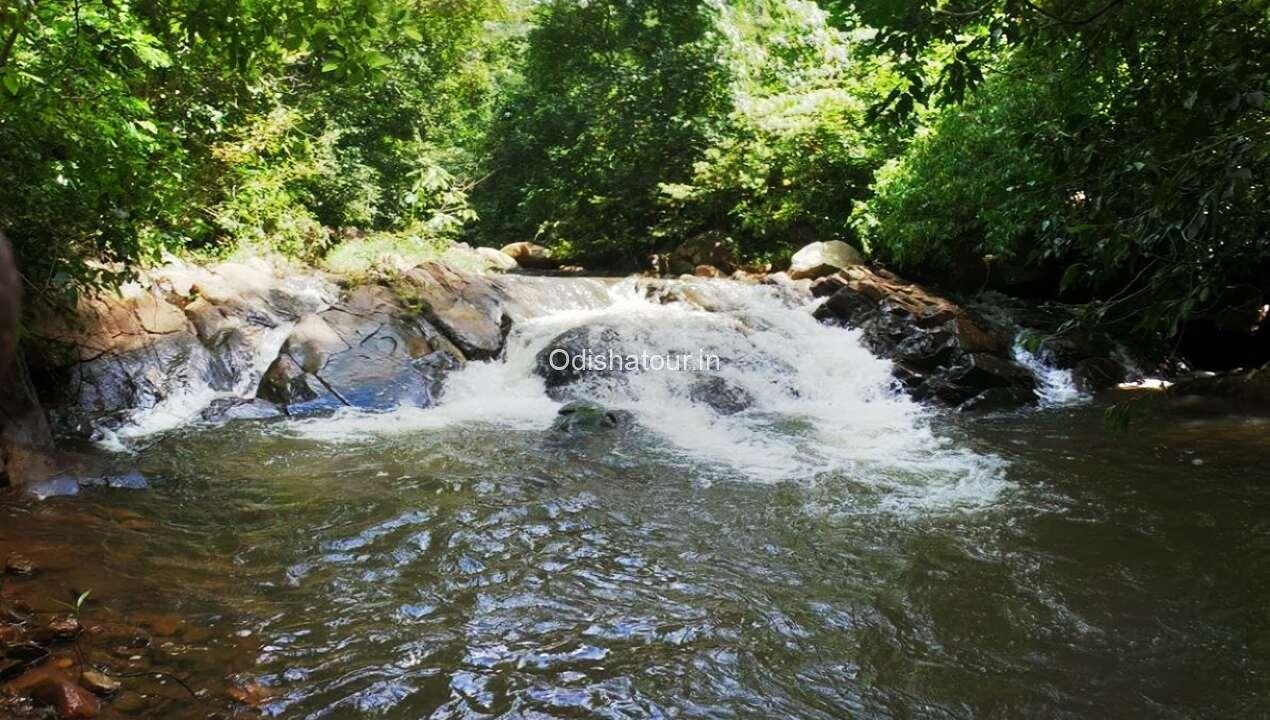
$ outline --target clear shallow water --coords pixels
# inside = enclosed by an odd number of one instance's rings
[[[76,497],[0,504],[0,556],[16,548],[45,569],[6,588],[53,612],[55,599],[92,588],[84,624],[108,627],[85,642],[90,657],[124,671],[164,670],[186,679],[197,700],[168,680],[127,677],[126,717],[203,718],[212,712],[292,718],[626,717],[799,718],[1124,717],[1263,717],[1270,695],[1270,426],[1228,417],[1150,416],[1123,435],[1107,434],[1095,405],[981,418],[935,416],[881,390],[873,361],[844,344],[823,357],[797,345],[807,372],[788,380],[804,397],[821,385],[823,406],[795,417],[796,402],[774,412],[783,388],[762,399],[771,417],[710,418],[653,377],[592,389],[637,415],[638,427],[626,433],[568,437],[548,429],[556,406],[525,381],[524,351],[558,330],[548,314],[540,329],[527,319],[507,366],[476,367],[454,380],[448,406],[431,411],[286,424],[198,428],[149,438],[134,458],[153,486],[147,491],[92,489]],[[751,343],[755,356],[769,357],[816,328],[747,302],[748,315],[772,319],[775,335]],[[106,639],[116,624],[141,625],[153,638],[147,649],[123,649]],[[861,382],[850,391],[825,384],[843,353]],[[251,688],[257,712],[229,696],[234,686]],[[780,463],[755,462],[750,442],[772,449]],[[716,432],[738,449],[730,458],[719,442],[683,435]],[[730,344],[703,329],[696,337]]]

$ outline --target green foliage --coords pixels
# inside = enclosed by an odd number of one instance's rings
[[[724,59],[731,71],[730,98],[732,109],[715,134],[715,140],[695,164],[689,183],[662,185],[664,200],[674,211],[661,229],[664,234],[681,237],[716,226],[735,232],[748,255],[782,254],[810,241],[828,239],[855,240],[851,224],[851,207],[868,195],[873,173],[892,143],[885,128],[874,130],[865,123],[866,108],[881,99],[880,91],[895,79],[857,50],[860,44],[828,23],[828,15],[814,3],[797,0],[748,0],[726,7],[718,24],[727,41]]]
[[[118,281],[133,266],[156,260],[164,250],[251,243],[308,258],[323,253],[337,228],[426,228],[440,236],[452,236],[474,216],[465,199],[475,165],[468,150],[489,111],[491,49],[482,23],[502,13],[498,0],[450,0],[433,3],[368,0],[291,3],[269,0],[146,2],[83,0],[21,0],[0,8],[0,224],[12,237],[28,280],[39,292],[52,293]]]
[[[717,61],[718,40],[712,31],[712,11],[704,4],[679,0],[633,0],[629,2],[554,0],[537,6],[520,64],[521,80],[505,91],[491,138],[491,178],[479,189],[478,206],[487,221],[484,232],[501,242],[534,238],[586,256],[633,262],[651,246],[651,231],[658,221],[659,184],[686,180],[725,99],[725,68]]]
[[[704,233],[732,238],[747,257],[779,259],[807,241],[842,238],[903,269],[947,274],[988,257],[1048,273],[1049,295],[1068,301],[1076,320],[1129,327],[1144,337],[1168,338],[1186,318],[1269,294],[1267,90],[1270,21],[1265,0],[454,0],[224,0],[11,0],[0,5],[0,226],[13,240],[29,284],[48,296],[116,282],[136,266],[182,248],[215,255],[248,245],[346,267],[375,267],[375,256],[431,257],[457,237],[493,244],[534,238],[593,265],[643,266],[646,256]]]
[[[941,270],[986,254],[1011,256],[1029,265],[1049,263],[1066,268],[1053,290],[1079,302],[1077,318],[1086,322],[1126,326],[1145,337],[1171,337],[1185,318],[1220,306],[1225,296],[1265,287],[1267,264],[1267,156],[1270,127],[1265,108],[1267,62],[1262,43],[1270,23],[1253,2],[1127,4],[1065,33],[1048,27],[1043,45],[1039,29],[1012,53],[999,57],[1000,68],[963,104],[936,111],[902,157],[879,174],[877,194],[862,218],[883,254],[901,266]]]

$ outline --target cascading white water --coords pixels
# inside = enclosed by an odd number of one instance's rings
[[[1005,486],[998,459],[957,448],[930,429],[931,413],[895,390],[889,363],[866,351],[857,332],[823,325],[812,317],[806,297],[771,286],[722,281],[680,281],[556,279],[508,283],[518,313],[503,360],[470,364],[447,380],[442,403],[430,409],[403,409],[385,416],[352,412],[295,424],[294,433],[331,442],[450,426],[461,423],[496,423],[520,430],[548,429],[562,404],[550,398],[535,369],[536,355],[563,332],[584,325],[606,328],[609,349],[626,356],[718,356],[721,366],[704,373],[700,367],[624,372],[586,381],[576,392],[604,407],[629,411],[639,427],[661,436],[666,447],[709,475],[763,482],[812,481],[827,474],[864,479],[902,505],[980,505],[993,501]],[[693,387],[705,376],[717,376],[752,399],[747,410],[725,415],[693,397]]]
[[[1025,347],[1021,339],[1015,341],[1012,351],[1015,361],[1030,371],[1036,380],[1036,391],[1038,403],[1042,408],[1067,406],[1088,399],[1076,385],[1072,372],[1049,364]]]

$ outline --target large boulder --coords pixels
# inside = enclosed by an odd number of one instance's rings
[[[1270,362],[1261,368],[1249,370],[1237,370],[1218,373],[1206,372],[1179,379],[1168,388],[1168,396],[1181,404],[1193,404],[1197,401],[1203,401],[1215,408],[1238,411],[1259,416],[1270,416]]]
[[[459,272],[441,264],[428,262],[411,269],[401,277],[399,289],[410,309],[416,309],[462,353],[463,359],[480,360],[497,357],[502,351],[512,321],[505,308],[508,301],[506,294],[491,278]]]
[[[543,246],[528,242],[517,242],[506,245],[501,248],[500,252],[512,259],[520,267],[531,269],[547,270],[557,268],[561,263],[553,257],[551,250]]]
[[[303,416],[349,407],[371,410],[384,410],[403,406],[428,407],[439,392],[445,366],[432,362],[432,354],[439,351],[420,325],[427,321],[412,319],[389,290],[375,286],[362,286],[352,291],[346,300],[319,314],[306,317],[296,325],[261,382],[257,397],[282,407],[289,416]]]
[[[1032,374],[1012,358],[1011,333],[952,301],[883,271],[875,272],[863,266],[851,266],[841,273],[842,284],[814,311],[818,320],[860,329],[863,340],[874,353],[893,360],[896,377],[915,398],[953,406],[967,404],[967,408],[1034,401],[1035,380]],[[991,389],[990,397],[974,403],[967,403]]]
[[[864,264],[864,259],[859,250],[842,241],[833,240],[824,242],[814,242],[805,246],[792,256],[788,273],[791,279],[813,279],[831,275],[849,267]]]

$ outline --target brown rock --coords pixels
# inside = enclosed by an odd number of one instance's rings
[[[552,253],[548,248],[529,242],[517,242],[503,246],[500,251],[514,260],[521,267],[532,269],[553,269],[559,266],[560,262],[552,257]]]
[[[703,264],[696,267],[693,272],[694,276],[708,278],[718,278],[725,277],[725,275],[720,269],[710,265]]]
[[[60,718],[94,718],[100,713],[101,707],[100,701],[92,694],[72,681],[63,670],[57,668],[54,663],[46,663],[31,669],[11,682],[6,687],[8,694],[32,698],[39,703],[53,707]]]

